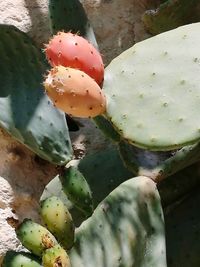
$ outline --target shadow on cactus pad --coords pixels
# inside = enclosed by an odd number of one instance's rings
[[[24,33],[13,26],[7,25],[0,25],[0,48],[1,54],[0,59],[0,126],[7,130],[10,134],[37,154],[42,158],[47,160],[55,164],[62,165],[69,161],[72,156],[72,150],[67,125],[65,119],[65,114],[55,109],[43,90],[42,83],[44,75],[48,67],[43,54],[33,43],[31,39]]]
[[[153,267],[166,267],[165,240],[164,225],[161,206],[159,196],[154,182],[145,177],[137,177],[125,182],[118,187],[107,196],[96,209],[92,216],[79,227],[76,233],[76,241],[73,248],[69,253],[72,267],[89,267],[94,266],[103,267],[107,266],[112,267],[122,266],[131,267],[140,267],[144,266]]]

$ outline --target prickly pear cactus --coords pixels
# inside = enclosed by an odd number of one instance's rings
[[[161,34],[138,43],[114,59],[106,69],[106,74],[103,88],[107,98],[107,116],[123,138],[136,146],[151,150],[173,150],[197,142],[200,138],[199,108],[200,98],[199,58],[200,58],[199,42],[200,22],[195,24],[187,25],[165,33]]]
[[[41,263],[40,263],[39,259],[38,259],[33,255],[29,253],[23,252],[8,251],[4,257],[2,265],[2,267],[42,267]]]
[[[77,175],[81,175],[87,183],[92,196],[93,205],[95,207],[113,190],[122,183],[127,180],[131,178],[133,174],[125,168],[121,159],[118,151],[116,147],[112,147],[86,156],[77,163],[77,168],[73,167],[72,170],[74,170]],[[73,181],[81,188],[82,180],[77,179],[76,176],[71,176],[69,172],[70,177],[69,181],[68,179],[56,176],[45,188],[43,193],[41,197],[41,202],[51,196],[56,196],[60,197],[67,206],[71,213],[73,214],[73,204],[69,200],[67,196],[69,191],[68,184]],[[61,180],[64,179],[63,183],[67,183],[68,190],[66,192],[65,186],[62,186]],[[77,219],[73,218],[75,221]],[[64,190],[66,193],[65,195]]]
[[[41,157],[55,164],[62,165],[69,161],[72,156],[72,149],[67,126],[64,114],[54,108],[50,100],[44,92],[42,85],[43,76],[48,67],[46,63],[43,55],[40,50],[36,48],[28,36],[13,26],[5,25],[0,25],[0,49],[1,53],[0,68],[0,126],[7,130],[11,135],[24,144]]]
[[[107,266],[112,267],[120,266],[133,267],[166,267],[165,240],[164,225],[161,205],[159,195],[153,181],[145,177],[137,177],[125,182],[115,189],[97,208],[92,216],[79,227],[76,233],[76,241],[74,246],[70,252],[70,258],[72,267],[90,267],[94,266],[103,267]]]

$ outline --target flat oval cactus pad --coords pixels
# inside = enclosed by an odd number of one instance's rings
[[[123,137],[136,146],[151,150],[170,150],[194,143],[200,139],[200,51],[199,47],[200,39],[200,23],[195,23],[172,30],[143,41],[135,45],[114,59],[106,69],[106,75],[103,89],[107,98],[107,115],[114,126]]]

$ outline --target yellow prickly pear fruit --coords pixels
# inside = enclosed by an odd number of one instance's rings
[[[57,245],[53,247],[44,251],[42,258],[42,263],[44,267],[71,267],[70,260],[67,253],[66,252],[60,245]]]

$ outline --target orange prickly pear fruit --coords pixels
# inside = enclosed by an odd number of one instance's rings
[[[73,116],[85,118],[88,117],[94,117],[101,114],[105,112],[106,105],[106,101],[105,96],[103,92],[99,86],[92,78],[82,71],[76,69],[63,67],[64,66],[55,66],[49,73],[44,83],[47,94],[52,100],[56,107],[69,114]]]

